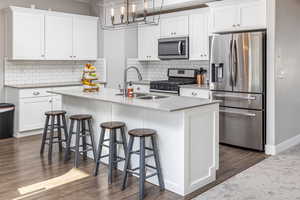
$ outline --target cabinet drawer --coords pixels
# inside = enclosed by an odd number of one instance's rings
[[[52,96],[54,95],[49,93],[46,91],[50,91],[53,89],[49,88],[36,88],[34,89],[23,89],[19,91],[20,98],[26,98],[41,97]]]
[[[210,91],[205,89],[191,89],[181,88],[180,91],[180,96],[192,97],[201,98],[210,99]]]

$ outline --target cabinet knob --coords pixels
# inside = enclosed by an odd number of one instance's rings
[[[43,55],[42,53],[41,57],[45,57],[44,53]]]
[[[231,26],[236,27],[236,25],[234,24]]]
[[[135,88],[139,91],[140,91],[140,87]]]
[[[196,92],[192,92],[193,97],[194,96],[197,96],[197,93]]]
[[[35,92],[34,90],[33,95],[37,95],[36,96],[40,94],[40,92],[36,91]]]
[[[240,27],[240,24],[237,24],[238,27]]]

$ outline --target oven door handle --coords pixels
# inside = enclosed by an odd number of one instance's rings
[[[179,41],[178,46],[178,54],[181,55],[182,55],[182,49],[181,51],[182,41]]]
[[[222,110],[218,111],[221,113],[223,113],[227,114],[225,113],[230,114],[241,115],[249,117],[256,117],[256,114],[255,113],[241,112],[237,112]]]
[[[241,96],[227,95],[216,94],[213,94],[214,97],[227,98],[234,98],[248,100],[256,100],[256,97],[254,96],[247,96],[249,97]]]

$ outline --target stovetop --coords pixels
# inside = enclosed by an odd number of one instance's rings
[[[179,86],[182,85],[194,84],[197,82],[194,79],[192,80],[165,80],[155,81],[151,81],[150,86],[150,90],[157,92],[160,91],[165,92],[178,93],[179,91]]]

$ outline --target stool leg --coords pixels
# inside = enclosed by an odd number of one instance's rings
[[[49,144],[48,159],[49,160],[51,161],[52,159],[52,154],[53,142],[54,132],[55,116],[51,116],[51,126],[50,133]]]
[[[123,144],[123,148],[125,157],[126,158],[128,150],[127,141],[124,128],[123,126],[121,129],[121,135]]]
[[[91,120],[88,120],[88,124],[90,136],[91,144],[92,146],[93,156],[94,161],[96,157],[96,152],[95,145],[96,147],[95,143],[93,130]]]
[[[72,139],[73,132],[74,126],[74,120],[71,120],[70,126],[70,130],[69,131],[71,132],[69,132],[66,144],[65,157],[65,161],[69,160],[70,158],[70,147]]]
[[[110,136],[109,140],[110,138],[109,145],[109,164],[108,169],[109,167],[108,176],[108,183],[111,184],[112,182],[112,178],[113,162],[114,158],[113,157],[114,148],[113,143],[114,139],[112,131],[113,132],[112,128],[111,130],[110,128]]]
[[[79,153],[80,139],[80,134],[81,130],[80,121],[77,121],[76,137],[76,141],[75,148],[76,149],[75,154],[75,158],[74,162],[75,168],[78,168],[79,164],[80,152]]]
[[[116,144],[117,138],[116,129],[113,129],[112,132],[113,136],[112,134],[113,138],[113,144],[112,142],[113,146],[113,169],[114,169],[116,170],[118,165],[117,160],[117,142]]]
[[[40,152],[40,154],[43,154],[44,152],[45,144],[47,136],[48,130],[49,118],[49,114],[48,116],[47,114],[46,119],[45,125],[42,138],[42,142]]]
[[[143,199],[145,195],[145,190],[144,192],[145,186],[145,179],[146,175],[145,168],[145,137],[140,137],[140,161],[139,166],[140,164],[139,177],[139,200],[141,200]]]
[[[102,147],[105,135],[105,130],[107,129],[102,128],[101,131],[100,139],[99,140],[98,148],[97,152],[98,151],[96,159],[96,168],[95,166],[94,176],[97,176],[98,174],[99,169],[100,165],[101,159],[102,150],[103,146]]]
[[[68,137],[68,133],[67,124],[65,116],[65,114],[62,115],[62,120],[64,132],[65,138],[65,143],[67,143]]]
[[[134,138],[133,136],[130,136],[129,140],[128,149],[126,156],[125,156],[126,158],[124,167],[123,176],[122,190],[124,190],[127,186],[128,172],[127,170],[129,169],[129,165],[131,158],[131,153],[133,148]]]
[[[83,156],[84,160],[87,160],[87,146],[86,137],[86,133],[85,120],[83,120],[82,123],[82,141],[83,149],[84,153],[83,151]]]
[[[165,188],[163,176],[161,166],[159,157],[159,153],[156,140],[155,136],[151,136],[151,140],[154,152],[154,156],[157,170],[158,178],[161,191],[162,190],[166,189]]]
[[[58,135],[59,148],[59,152],[62,152],[62,143],[61,128],[60,129],[61,125],[60,115],[55,116],[57,117],[57,123],[58,129],[57,127]]]

